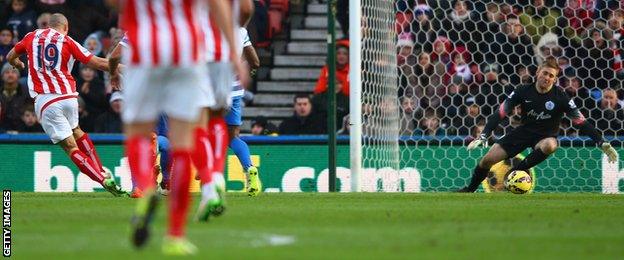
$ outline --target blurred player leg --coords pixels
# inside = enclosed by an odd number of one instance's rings
[[[157,138],[158,150],[160,157],[161,180],[160,185],[161,190],[161,194],[166,195],[169,193],[170,187],[170,182],[171,160],[171,149],[169,139],[165,136],[159,135]]]
[[[211,148],[210,152],[212,156],[207,157],[208,169],[208,174],[201,176],[201,189],[202,197],[195,218],[199,221],[207,221],[210,215],[217,216],[221,215],[225,208],[225,180],[223,176],[228,143],[227,125],[224,119],[225,112],[230,104],[230,96],[232,77],[232,71],[230,63],[224,63],[210,62],[208,65],[210,83],[209,85],[210,93],[213,97],[213,103],[204,107],[199,123],[200,126],[205,126],[208,140]]]
[[[165,97],[170,101],[163,104],[164,112],[169,116],[169,135],[171,146],[171,158],[173,165],[170,183],[171,189],[169,195],[169,222],[167,235],[162,248],[165,254],[192,254],[197,250],[190,242],[185,239],[185,228],[190,200],[189,190],[191,175],[192,153],[195,147],[195,139],[193,132],[200,114],[200,103],[201,89],[196,86],[207,85],[206,68],[203,64],[192,68],[174,70],[166,85]]]
[[[172,115],[170,118],[170,128],[172,148],[172,159],[175,163],[171,176],[171,183],[169,215],[170,214],[168,235],[171,237],[184,237],[184,227],[186,223],[186,217],[190,200],[189,191],[191,172],[191,150],[193,146],[193,138],[189,135],[195,124],[194,122],[187,122],[175,119]]]
[[[261,190],[261,181],[260,181],[257,168],[253,166],[248,145],[239,137],[240,127],[242,123],[242,96],[237,96],[232,98],[232,104],[225,118],[228,128],[230,140],[229,147],[233,150],[240,162],[245,174],[246,180],[246,188],[249,196],[256,196]]]

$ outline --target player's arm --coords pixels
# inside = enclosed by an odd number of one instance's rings
[[[91,68],[102,71],[108,71],[109,67],[108,60],[94,55],[70,37],[68,35],[68,46],[70,54],[77,60]]]
[[[246,29],[242,28],[241,29],[241,35],[243,38],[242,45],[243,43],[243,58],[247,63],[249,66],[250,71],[250,75],[255,75],[256,70],[260,67],[260,62],[257,54],[252,44]]]
[[[26,53],[26,46],[28,46],[32,39],[33,33],[31,32],[24,36],[24,38],[13,47],[9,52],[6,57],[7,60],[9,64],[10,64],[14,67],[22,71],[25,67],[25,65],[19,58],[21,55]]]
[[[573,100],[569,99],[566,114],[571,118],[573,126],[577,127],[580,131],[581,135],[582,134],[588,135],[598,146],[600,146],[604,153],[608,156],[609,162],[616,162],[617,157],[617,153],[614,149],[609,142],[605,142],[602,135],[593,125],[589,123],[583,115],[576,106]]]
[[[225,37],[230,49],[230,59],[237,75],[243,86],[247,86],[249,82],[249,76],[239,60],[236,51],[236,43],[234,35],[234,30],[232,20],[232,14],[231,9],[227,1],[221,0],[209,0],[210,10],[210,14],[214,19],[219,29],[224,33]]]
[[[16,51],[15,47],[9,51],[9,52],[6,57],[8,63],[19,70],[23,70],[25,68],[25,64],[20,60],[19,59],[20,54]]]
[[[108,57],[108,61],[109,69],[108,71],[110,75],[110,83],[114,91],[115,90],[120,90],[121,85],[120,84],[120,65],[122,53],[123,43],[120,41],[111,52]]]
[[[485,127],[480,136],[478,137],[469,144],[467,148],[469,149],[473,149],[481,145],[487,146],[487,139],[504,118],[513,112],[514,107],[520,104],[521,100],[520,96],[515,91],[510,94],[510,96],[500,105],[498,110],[488,117]]]
[[[109,69],[109,64],[108,59],[102,58],[94,55],[86,64],[88,67],[102,71],[108,71]]]
[[[260,64],[259,58],[253,46],[249,45],[251,46],[246,46],[243,50],[243,57],[244,59],[248,64],[251,70],[255,70],[259,68]]]
[[[252,0],[243,0],[239,2],[240,11],[239,16],[239,25],[242,27],[246,27],[254,12],[254,5]]]
[[[116,72],[121,61],[122,48],[122,44],[118,43],[108,56],[109,70],[108,72],[112,75]]]

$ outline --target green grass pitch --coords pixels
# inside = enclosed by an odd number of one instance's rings
[[[261,194],[257,199],[230,193],[228,199],[228,209],[224,215],[207,223],[189,223],[188,236],[200,249],[199,257],[206,259],[433,259],[619,259],[624,255],[624,196],[593,194],[537,194],[523,195],[501,194],[452,194],[440,193],[410,194],[367,193],[333,194],[306,193],[294,194]],[[71,193],[67,194],[13,193],[12,204],[13,258],[18,259],[150,259],[162,257],[160,247],[166,224],[166,203],[161,203],[150,242],[142,251],[136,251],[130,246],[128,224],[135,200],[114,198],[104,193]]]

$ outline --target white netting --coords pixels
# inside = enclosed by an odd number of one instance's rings
[[[446,191],[465,185],[476,163],[486,150],[469,152],[462,146],[480,133],[487,117],[514,88],[522,83],[531,81],[538,64],[547,57],[556,57],[562,69],[558,84],[572,97],[583,113],[622,153],[622,137],[624,133],[624,91],[622,87],[622,44],[624,40],[624,12],[619,5],[621,1],[537,0],[511,1],[447,1],[405,0],[393,1],[394,12],[390,18],[389,9],[390,1],[363,0],[362,5],[363,22],[362,43],[362,65],[364,143],[363,166],[379,169],[388,166],[395,168],[398,158],[394,157],[396,144],[387,140],[395,134],[396,118],[392,112],[399,110],[400,156],[400,168],[417,175],[422,191]],[[607,165],[602,158],[599,150],[564,119],[561,128],[560,149],[548,160],[535,168],[537,191],[605,191],[609,176],[623,176],[618,165]],[[495,140],[518,125],[520,116],[516,113],[494,131]],[[488,179],[496,189],[501,187],[499,172],[505,171],[507,165],[496,165]],[[398,89],[395,85],[394,64],[387,63],[395,58],[390,49],[397,53]],[[388,47],[388,38],[393,38],[394,47]],[[521,159],[517,158],[504,164],[511,164]]]
[[[396,56],[395,45],[396,33],[393,29],[395,22],[395,1],[389,0],[364,0],[361,2],[362,8],[362,36],[361,43],[362,49],[361,53],[362,61],[362,115],[363,129],[362,133],[363,139],[363,160],[362,164],[364,168],[372,168],[379,169],[384,168],[399,169],[398,123],[399,119],[398,115],[397,78]],[[362,187],[377,186],[370,183],[375,181],[370,179],[362,178]]]

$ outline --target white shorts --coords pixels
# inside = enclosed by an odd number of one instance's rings
[[[210,93],[214,97],[214,101],[211,105],[207,102],[201,102],[200,107],[207,107],[215,109],[228,108],[231,104],[231,96],[233,80],[233,72],[231,63],[219,62],[208,62],[208,70],[210,82],[208,86],[207,84],[208,89],[202,89],[206,94]]]
[[[202,95],[201,86],[208,85],[207,70],[205,66],[199,65],[198,66],[181,68],[170,68],[127,67],[124,73],[123,82],[123,88],[124,104],[122,110],[122,120],[127,123],[155,122],[161,113],[165,113],[171,118],[189,122],[194,122],[198,120],[200,111],[199,105]]]
[[[65,139],[73,135],[73,129],[78,127],[79,120],[78,111],[78,105],[77,96],[74,94],[69,95],[49,94],[41,94],[36,96],[35,101],[35,112],[45,132],[50,138],[53,143],[56,144]]]

